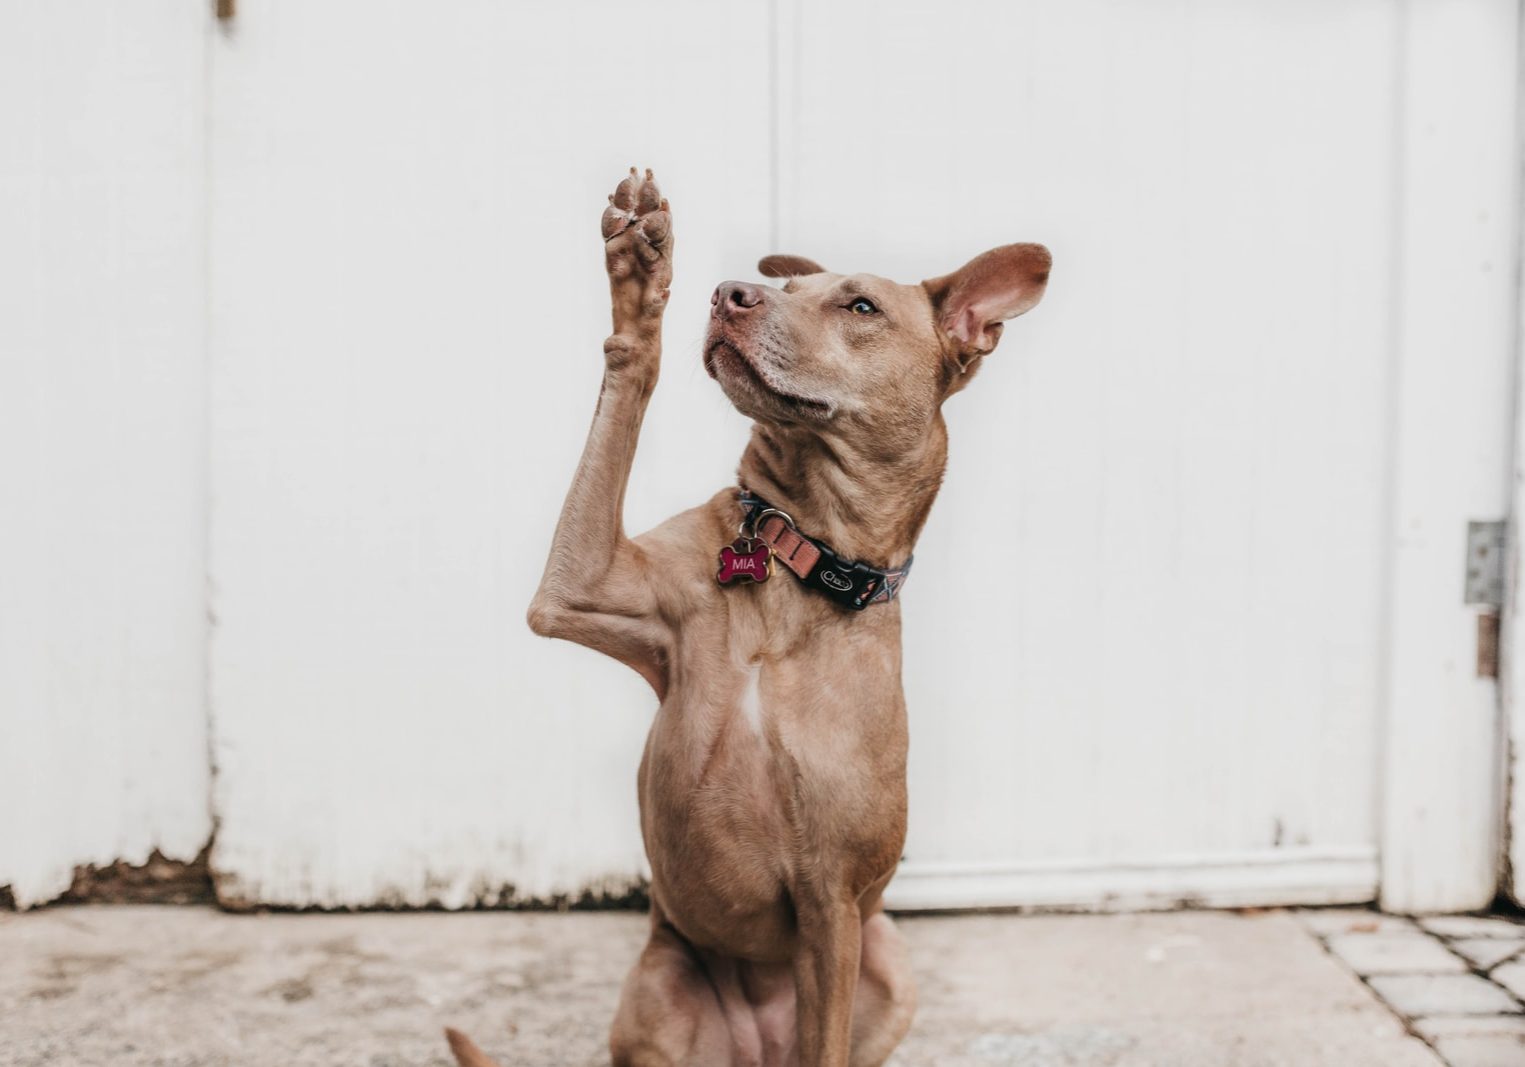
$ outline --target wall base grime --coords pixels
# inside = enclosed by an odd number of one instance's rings
[[[120,860],[103,867],[92,865],[76,866],[71,886],[54,903],[121,903],[198,904],[214,902],[213,881],[208,861],[210,842],[190,862],[169,859],[156,849],[142,865],[133,865]]]

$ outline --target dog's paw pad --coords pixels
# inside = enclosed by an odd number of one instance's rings
[[[610,275],[619,280],[643,274],[663,289],[670,283],[671,271],[669,259],[672,245],[672,224],[670,208],[649,168],[642,172],[633,167],[609,198],[609,203],[602,216],[601,229],[606,245],[606,260]]]
[[[638,233],[651,245],[660,248],[671,234],[670,204],[663,197],[650,169],[641,174],[632,166],[629,175],[620,182],[615,192],[609,195],[609,205],[604,211],[601,228],[604,239],[608,241],[628,232]]]

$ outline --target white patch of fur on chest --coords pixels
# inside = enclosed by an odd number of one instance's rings
[[[760,689],[760,682],[762,666],[761,662],[754,662],[744,668],[746,673],[740,700],[740,710],[742,715],[757,735],[762,736],[762,709]]]

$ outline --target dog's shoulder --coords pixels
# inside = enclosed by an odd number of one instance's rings
[[[658,585],[675,591],[681,596],[710,594],[717,588],[715,578],[719,551],[736,537],[740,513],[736,490],[732,488],[719,492],[702,504],[678,513],[633,539]]]

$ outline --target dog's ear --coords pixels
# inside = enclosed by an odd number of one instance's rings
[[[1045,247],[1038,244],[1023,243],[997,247],[978,256],[957,271],[922,283],[931,299],[938,328],[947,336],[953,348],[956,373],[967,374],[981,357],[994,349],[1001,335],[1003,322],[1031,310],[1041,300],[1051,270],[1051,255]]]
[[[808,258],[792,255],[769,255],[759,261],[758,269],[761,274],[770,278],[786,278],[803,276],[825,272],[825,268]]]

